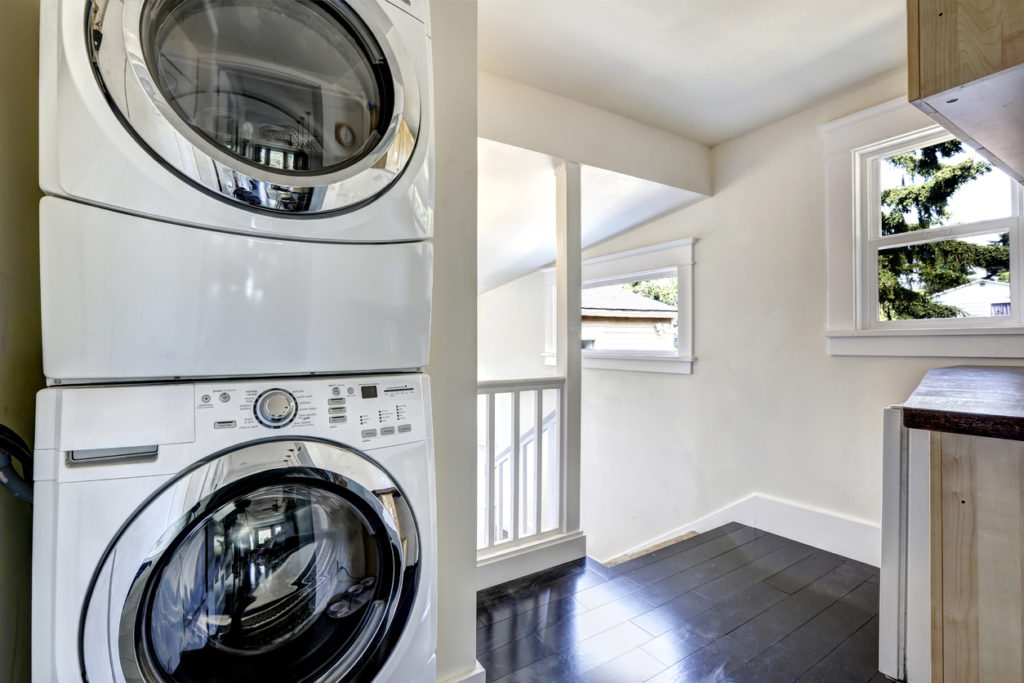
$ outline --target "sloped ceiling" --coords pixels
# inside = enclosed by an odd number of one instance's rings
[[[478,182],[478,291],[483,292],[504,284],[553,262],[555,257],[555,159],[546,155],[497,142],[481,139],[478,146],[479,175]],[[666,213],[702,199],[703,195],[589,166],[581,168],[582,218],[582,245],[587,247]]]

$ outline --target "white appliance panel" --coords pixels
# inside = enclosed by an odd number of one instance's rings
[[[216,376],[255,376],[418,369],[427,363],[430,313],[432,247],[426,241],[383,245],[340,245],[267,239],[183,227],[46,197],[41,202],[41,288],[45,375],[64,382]]]

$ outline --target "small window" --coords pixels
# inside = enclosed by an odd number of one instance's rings
[[[678,280],[676,268],[672,268],[660,277],[651,277],[612,284],[585,284],[582,292],[581,313],[581,336],[584,350],[675,354],[678,348]]]
[[[580,323],[583,367],[605,369],[688,374],[692,371],[693,238],[585,260],[582,264],[581,318]],[[554,364],[556,319],[554,311],[555,291],[553,268],[546,271],[548,279],[547,330],[546,359]]]

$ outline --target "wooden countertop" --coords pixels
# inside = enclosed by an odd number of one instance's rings
[[[1024,441],[1024,367],[955,366],[930,370],[903,406],[903,421],[905,427],[927,430]]]

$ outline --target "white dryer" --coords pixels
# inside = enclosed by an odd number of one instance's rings
[[[38,394],[33,565],[33,682],[145,683],[314,682],[432,683],[435,679],[436,585],[434,477],[428,381],[422,374],[322,379],[50,388]]]
[[[286,239],[377,242],[425,239],[431,235],[433,215],[431,62],[426,0],[42,0],[41,11],[40,94],[40,185],[47,194],[176,223]]]

